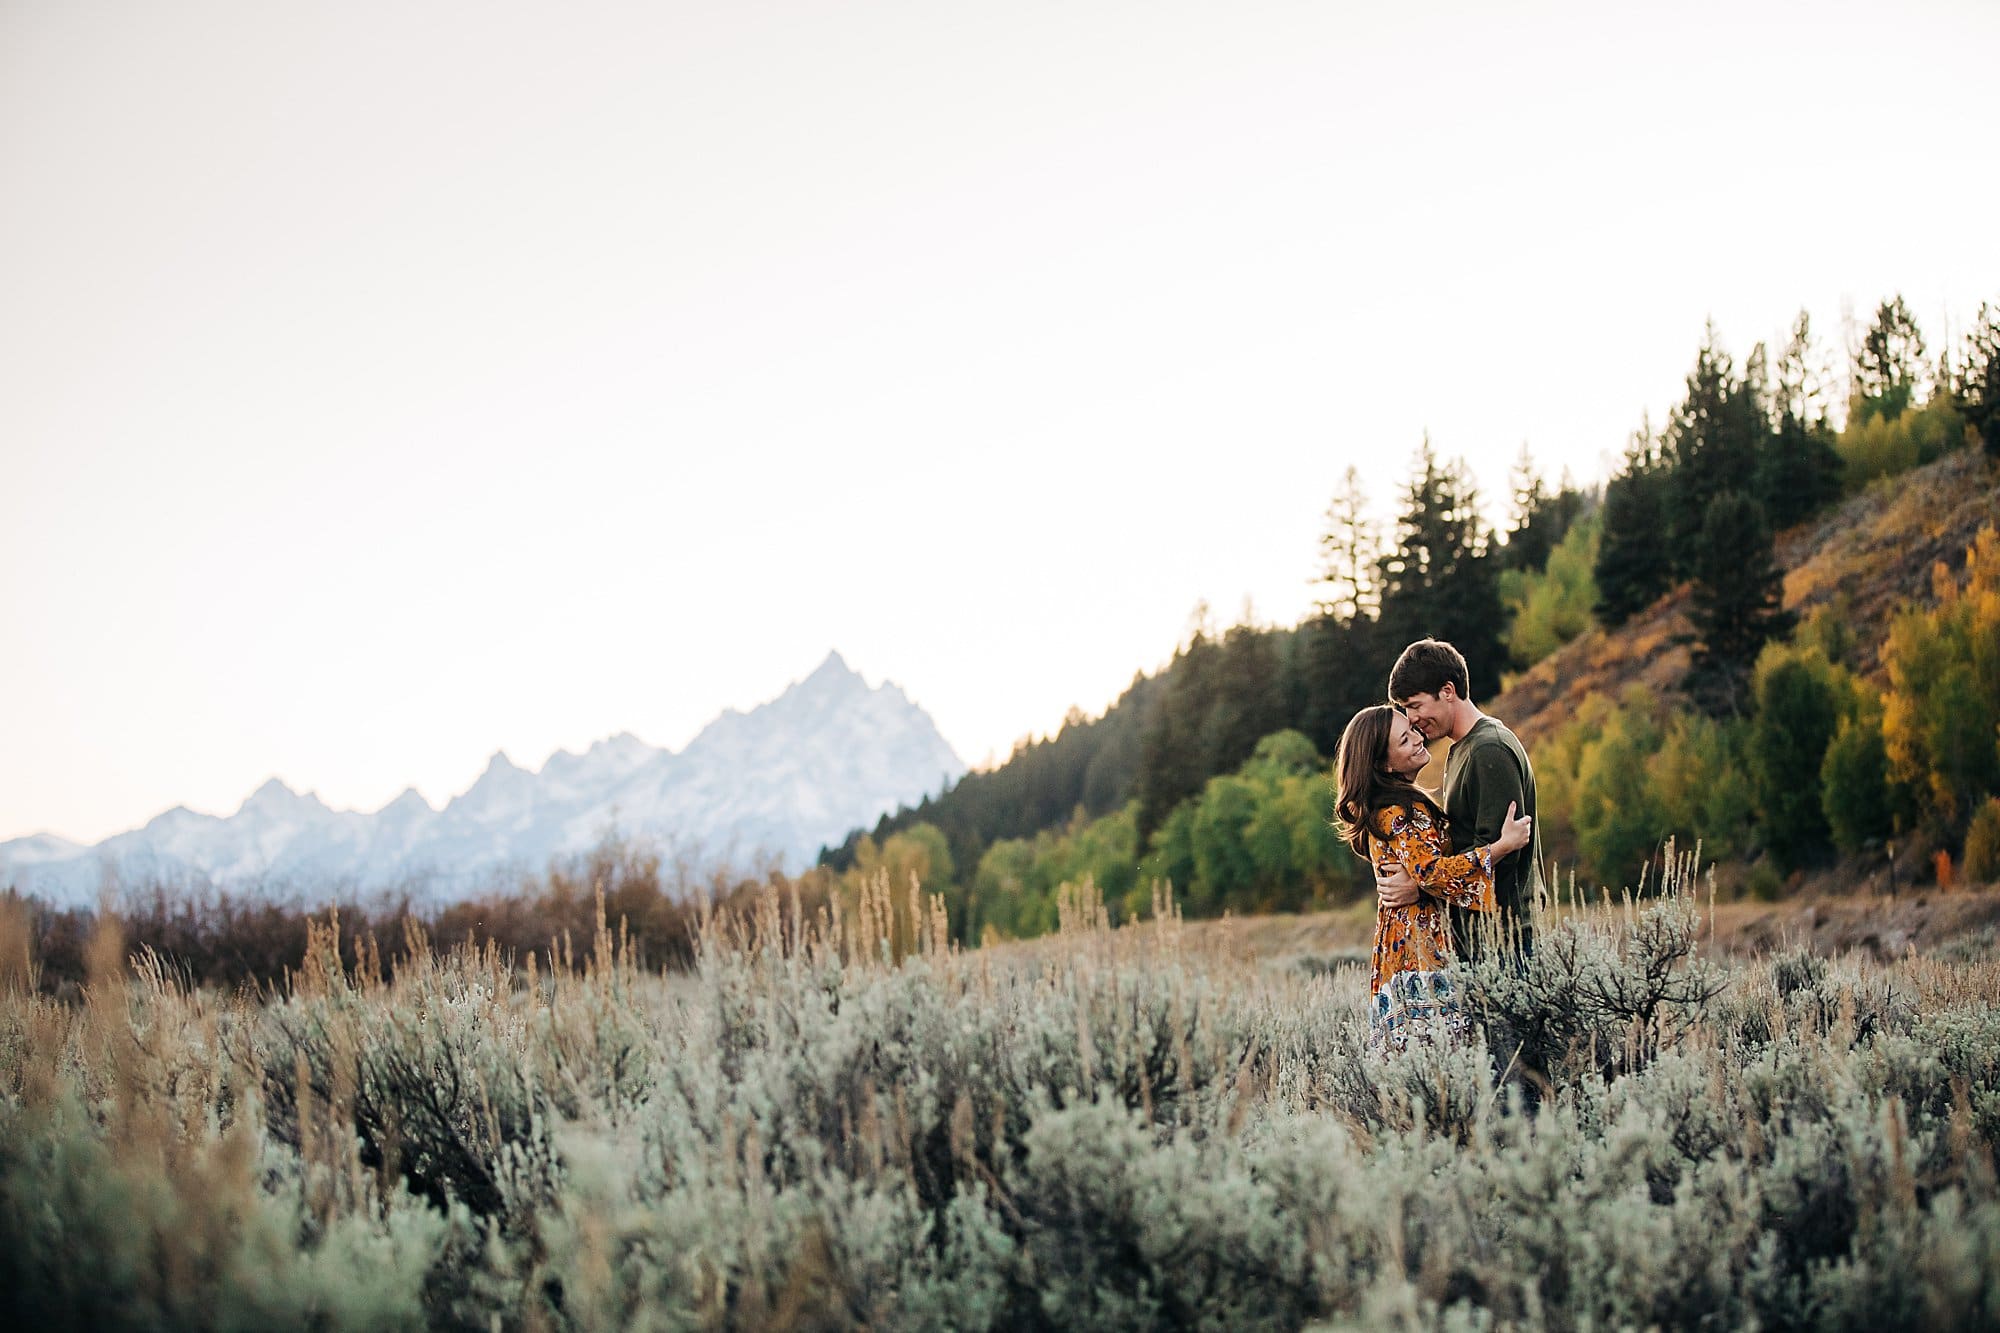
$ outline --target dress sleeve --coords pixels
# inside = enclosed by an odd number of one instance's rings
[[[1420,805],[1413,809],[1391,805],[1378,812],[1372,823],[1374,860],[1378,873],[1393,873],[1398,864],[1412,876],[1424,893],[1468,910],[1489,911],[1495,901],[1490,849],[1484,846],[1452,856],[1442,829],[1428,810]]]

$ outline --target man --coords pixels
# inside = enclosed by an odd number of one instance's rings
[[[1392,669],[1387,693],[1430,744],[1448,738],[1451,742],[1444,779],[1443,801],[1454,853],[1497,840],[1511,805],[1532,820],[1537,810],[1534,772],[1524,747],[1506,725],[1480,711],[1469,697],[1468,668],[1462,655],[1448,643],[1424,638],[1407,646]],[[1494,866],[1497,920],[1481,925],[1478,913],[1450,908],[1454,940],[1462,958],[1479,957],[1494,936],[1525,953],[1532,948],[1532,904],[1541,888],[1539,823],[1535,823],[1528,847],[1498,860]]]

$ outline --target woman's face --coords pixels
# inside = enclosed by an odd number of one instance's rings
[[[1407,779],[1414,779],[1429,761],[1429,753],[1422,734],[1401,714],[1392,715],[1384,765],[1390,772]]]

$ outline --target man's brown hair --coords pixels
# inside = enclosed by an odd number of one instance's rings
[[[1388,693],[1391,700],[1400,705],[1417,694],[1439,695],[1445,683],[1453,685],[1459,700],[1469,699],[1468,667],[1463,656],[1448,642],[1427,638],[1409,644],[1396,661],[1389,678]]]

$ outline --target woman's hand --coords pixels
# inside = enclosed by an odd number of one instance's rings
[[[1491,846],[1495,857],[1505,856],[1528,845],[1531,838],[1531,816],[1516,816],[1517,803],[1510,802],[1506,816],[1503,821],[1501,834]]]

